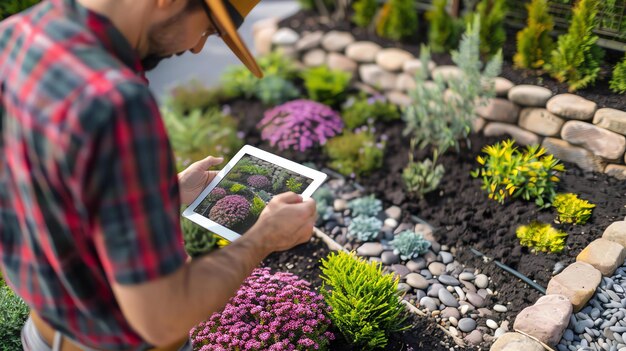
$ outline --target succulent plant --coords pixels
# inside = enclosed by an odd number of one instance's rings
[[[333,207],[328,204],[327,202],[323,201],[318,201],[320,202],[316,202],[316,210],[318,214],[318,223],[321,223],[330,219],[334,213]]]
[[[262,175],[255,175],[248,177],[247,181],[248,185],[258,189],[264,189],[270,186],[270,182],[268,178]]]
[[[394,239],[390,243],[394,249],[394,252],[400,254],[400,258],[403,260],[409,260],[417,257],[422,254],[425,254],[429,250],[431,243],[423,237],[422,233],[417,233],[407,230],[396,235]]]
[[[286,185],[290,192],[291,191],[297,193],[298,193],[301,191],[303,183],[299,182],[294,178],[290,178],[286,181]]]
[[[209,219],[230,228],[243,222],[247,218],[250,213],[251,204],[242,196],[238,195],[229,195],[218,201],[211,209],[209,213]]]
[[[384,223],[375,217],[358,216],[352,220],[348,228],[348,236],[355,237],[362,242],[372,241],[377,237]]]
[[[370,195],[370,196],[358,198],[353,200],[348,203],[348,207],[351,209],[352,217],[364,216],[368,217],[377,216],[380,211],[382,211],[382,202],[374,197],[374,195]]]
[[[261,190],[257,192],[257,196],[259,196],[263,201],[267,203],[267,202],[271,201],[272,197],[272,195],[266,191],[262,190]]]
[[[210,201],[217,201],[225,197],[227,194],[226,190],[220,187],[216,187],[210,192],[209,197]]]
[[[340,133],[343,128],[343,122],[338,113],[334,111],[329,107],[320,103],[308,100],[300,99],[283,104],[265,112],[264,117],[257,126],[261,131],[261,138],[266,141],[269,141],[270,145],[276,146],[281,150],[292,149],[298,151],[304,151],[316,145],[322,145],[330,138]]]
[[[319,203],[320,202],[325,202],[329,205],[333,203],[334,199],[334,197],[332,191],[326,186],[322,186],[315,191],[312,196],[315,201]]]

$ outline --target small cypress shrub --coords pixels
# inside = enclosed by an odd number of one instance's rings
[[[593,32],[598,22],[597,17],[599,5],[599,0],[579,0],[573,11],[573,17],[567,33],[558,37],[557,46],[551,53],[551,58],[548,70],[552,76],[560,82],[568,82],[570,92],[586,87],[590,84],[594,83],[600,70],[600,64],[604,54],[602,50],[596,44],[599,38]]]
[[[506,14],[506,0],[481,0],[477,6],[477,14],[481,17],[480,38],[480,51],[482,55],[489,57],[493,56],[501,50],[506,39],[506,32],[504,28],[504,21]]]
[[[457,46],[461,34],[464,28],[463,21],[453,18],[446,9],[448,0],[434,0],[432,9],[426,12],[425,16],[429,23],[428,40],[432,52],[440,53],[451,50]]]
[[[517,33],[517,53],[513,56],[514,63],[517,68],[532,69],[541,69],[548,60],[553,47],[553,41],[549,33],[553,29],[554,25],[553,18],[548,12],[548,5],[547,0],[532,0],[527,6],[528,14],[527,27]]]
[[[613,71],[612,78],[610,82],[610,88],[613,92],[617,93],[622,94],[626,93],[626,55],[621,62],[617,63]]]
[[[389,0],[383,7],[377,25],[377,33],[379,36],[398,41],[415,34],[418,27],[418,14],[414,0]]]
[[[357,26],[361,27],[365,27],[369,26],[373,19],[375,15],[378,8],[378,4],[377,0],[358,0],[353,2],[353,6],[354,14],[352,20]]]
[[[332,309],[330,316],[333,323],[341,332],[350,344],[359,350],[371,350],[387,346],[390,333],[404,330],[403,324],[406,318],[405,310],[400,301],[401,296],[397,289],[399,279],[392,274],[383,274],[381,264],[377,262],[368,262],[361,258],[356,257],[354,253],[339,252],[330,254],[326,259],[322,259],[321,266],[323,284],[321,292],[326,302]]]

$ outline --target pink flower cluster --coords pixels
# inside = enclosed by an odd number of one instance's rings
[[[251,351],[314,350],[324,350],[330,340],[334,340],[334,334],[326,330],[332,323],[327,316],[331,309],[324,303],[323,297],[310,289],[309,283],[290,273],[279,273],[271,274],[269,268],[262,268],[254,271],[250,277],[246,279],[236,295],[231,299],[222,312],[213,314],[209,320],[198,325],[190,332],[194,350],[207,351],[247,350]]]
[[[211,201],[216,201],[221,199],[225,197],[227,194],[226,190],[222,188],[218,187],[217,187],[213,189],[209,195],[209,197]]]
[[[227,227],[231,227],[244,221],[250,213],[250,204],[242,195],[228,195],[216,202],[209,212],[209,218],[214,221]]]
[[[304,151],[312,147],[317,144],[323,145],[328,139],[340,133],[343,128],[343,122],[339,114],[326,105],[310,100],[300,99],[283,104],[265,112],[264,117],[258,124],[258,128],[261,129],[261,139],[269,141],[272,146],[277,146],[280,150],[291,149],[298,151]]]
[[[247,181],[248,185],[258,189],[264,189],[270,186],[270,182],[267,177],[266,177],[262,175],[254,175],[249,177],[248,177]]]

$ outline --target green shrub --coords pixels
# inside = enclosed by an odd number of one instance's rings
[[[622,94],[626,93],[626,55],[621,62],[617,63],[614,69],[612,74],[612,78],[610,82],[610,88],[614,93]]]
[[[185,249],[188,255],[193,258],[201,256],[210,252],[216,247],[217,239],[218,239],[216,235],[193,222],[185,218],[181,218],[181,225],[183,236]]]
[[[256,95],[260,101],[267,105],[278,105],[289,101],[296,98],[300,95],[297,88],[289,81],[277,76],[267,76],[259,81],[257,86]]]
[[[414,161],[411,153],[408,165],[403,169],[402,178],[408,192],[420,198],[424,198],[424,195],[437,189],[442,178],[445,173],[445,169],[443,165],[437,163],[437,151],[435,150],[434,160],[428,159],[421,161]]]
[[[332,70],[325,66],[321,66],[304,70],[301,74],[309,98],[324,104],[331,106],[338,106],[340,102],[344,99],[347,87],[352,77],[350,73],[339,70]]]
[[[7,285],[0,284],[0,351],[14,351],[23,349],[21,341],[21,330],[28,316],[29,308],[22,299],[15,294]]]
[[[281,170],[276,177],[274,177],[272,186],[272,190],[276,193],[278,192],[285,187],[286,183],[287,178],[288,179],[289,175],[286,171],[282,170]]]
[[[199,110],[204,111],[208,109],[220,107],[221,102],[225,96],[223,90],[212,88],[208,88],[197,81],[192,81],[191,83],[174,88],[171,92],[165,103],[175,114],[185,115],[195,110]]]
[[[588,221],[592,214],[593,209],[596,205],[591,203],[586,200],[580,199],[576,194],[570,193],[558,193],[555,197],[552,205],[555,207],[558,213],[557,220],[558,222],[563,223],[584,224]]]
[[[459,139],[467,139],[471,129],[472,123],[476,117],[477,101],[484,101],[488,98],[495,96],[494,79],[500,72],[502,61],[501,54],[495,55],[485,66],[481,73],[482,63],[479,56],[479,47],[480,17],[476,16],[473,25],[469,24],[460,44],[459,50],[452,52],[452,59],[462,71],[461,77],[450,77],[446,83],[441,76],[434,77],[434,86],[427,85],[428,73],[426,69],[415,72],[416,86],[410,93],[413,103],[404,109],[403,118],[406,123],[404,135],[411,134],[420,148],[431,146],[436,149],[439,155],[443,155],[450,147],[459,151]],[[422,46],[420,56],[423,67],[427,67],[430,60],[430,53],[428,48]]]
[[[344,108],[342,112],[342,118],[347,128],[354,129],[363,125],[364,125],[370,121],[391,121],[399,119],[401,118],[400,112],[396,105],[393,104],[375,97],[370,98],[360,97],[350,105]]]
[[[3,0],[0,3],[0,21],[12,15],[16,14],[33,6],[39,3],[41,0]]]
[[[520,196],[526,200],[534,200],[539,207],[549,207],[555,196],[558,179],[557,174],[564,171],[564,166],[552,155],[546,155],[546,149],[537,145],[527,146],[523,152],[519,151],[513,140],[508,140],[483,148],[486,157],[478,156],[477,160],[483,167],[470,173],[474,178],[481,177],[483,181],[482,189],[489,191],[489,198],[497,201],[502,204],[509,197],[515,198]]]
[[[232,193],[239,193],[247,189],[248,188],[244,185],[239,183],[236,183],[232,185],[229,190]]]
[[[231,116],[223,114],[218,110],[214,108],[204,112],[198,109],[193,110],[189,115],[184,115],[174,112],[166,106],[162,111],[163,117],[172,147],[177,160],[179,170],[183,169],[190,163],[204,158],[210,155],[224,157],[226,163],[243,145],[243,141],[237,135],[237,123]]]
[[[398,41],[414,35],[417,31],[418,27],[418,13],[414,0],[388,0],[382,7],[380,16],[376,27],[378,36]]]
[[[596,43],[599,38],[593,32],[597,25],[597,16],[599,5],[599,0],[579,0],[573,10],[573,17],[567,33],[563,35],[559,36],[556,49],[552,51],[549,65],[547,67],[552,76],[560,82],[567,82],[569,86],[569,90],[574,91],[585,87],[590,84],[594,83],[600,70],[600,66],[604,53]]]
[[[448,0],[434,0],[432,9],[426,12],[425,16],[429,23],[428,40],[429,45],[432,51],[438,53],[446,52],[457,47],[461,34],[464,28],[463,21],[462,19],[456,19],[449,14],[446,8]]]
[[[375,217],[367,217],[362,215],[352,219],[352,220],[348,226],[348,231],[347,235],[350,237],[355,238],[362,242],[366,242],[374,240],[377,238],[383,225],[382,221]]]
[[[365,27],[369,26],[373,19],[379,6],[377,0],[355,0],[352,5],[354,13],[352,20],[357,26],[361,27]]]
[[[250,211],[253,216],[258,217],[266,206],[266,204],[264,200],[258,196],[255,196],[252,201],[251,207]]]
[[[476,10],[481,19],[480,34],[480,52],[485,56],[490,57],[498,53],[503,46],[506,39],[506,32],[504,26],[504,21],[506,14],[506,0],[481,0],[478,4]]]
[[[516,235],[520,241],[521,245],[531,248],[533,252],[543,252],[556,253],[560,252],[564,249],[567,233],[557,230],[549,224],[547,224],[536,222],[532,222],[530,225],[517,227]]]
[[[324,149],[330,160],[330,166],[345,176],[350,176],[359,177],[368,174],[382,166],[383,160],[385,143],[376,143],[376,136],[368,131],[363,131],[358,133],[348,132],[344,133],[344,135],[333,138],[325,144]]]
[[[295,179],[293,178],[289,178],[286,182],[287,189],[292,192],[298,193],[301,191],[303,183],[299,182]]]
[[[382,210],[382,200],[376,199],[374,195],[370,195],[368,196],[362,197],[352,200],[348,203],[348,207],[351,211],[351,216],[354,217],[362,216],[369,217],[374,217],[378,215]]]
[[[381,264],[374,262],[369,263],[363,259],[356,257],[354,253],[339,252],[330,254],[326,259],[322,259],[321,267],[323,284],[321,291],[327,304],[333,308],[330,316],[333,323],[345,337],[349,344],[354,345],[355,349],[362,350],[371,350],[387,346],[390,333],[401,331],[407,328],[402,326],[406,318],[405,308],[400,301],[400,294],[397,289],[398,283],[398,278],[391,274],[383,274]]]
[[[390,241],[390,245],[394,248],[394,252],[399,252],[401,260],[410,260],[418,257],[427,252],[431,246],[430,242],[424,238],[422,233],[416,233],[410,230],[406,230],[394,236],[394,240]]]
[[[267,202],[271,201],[272,197],[272,195],[267,192],[263,190],[261,190],[257,192],[257,196],[260,197],[263,201],[267,203]]]
[[[238,164],[237,166],[233,168],[231,172],[240,172],[245,174],[258,175],[262,175],[266,176],[269,175],[269,170],[266,168],[260,166],[248,164]]]
[[[553,17],[549,14],[547,0],[533,0],[526,5],[528,13],[527,26],[522,30],[517,33],[517,51],[513,59],[516,67],[526,69],[539,69],[543,67],[545,63],[549,61],[550,54],[553,48],[554,44],[550,34],[554,26]]]

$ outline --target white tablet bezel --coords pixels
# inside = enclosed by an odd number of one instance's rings
[[[301,195],[303,199],[309,198],[320,185],[326,180],[327,176],[325,173],[318,171],[249,145],[245,145],[218,173],[215,177],[196,199],[186,208],[182,215],[184,217],[231,242],[237,239],[243,235],[234,231],[195,212],[197,207],[230,171],[239,161],[245,155],[250,155],[261,159],[311,179],[314,181],[303,191]]]

